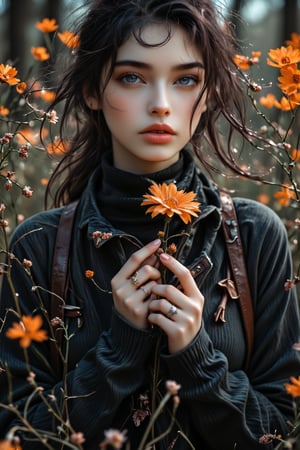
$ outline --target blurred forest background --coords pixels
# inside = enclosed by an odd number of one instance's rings
[[[300,0],[215,0],[216,4],[221,7],[225,17],[230,19],[234,24],[237,36],[240,40],[242,52],[250,56],[252,51],[261,51],[261,62],[256,69],[257,80],[265,87],[267,92],[276,92],[278,72],[266,64],[268,51],[284,45],[293,32],[300,33]],[[0,0],[0,64],[10,64],[18,69],[18,79],[26,79],[29,69],[34,63],[31,51],[32,46],[45,46],[45,35],[36,28],[36,22],[41,21],[45,18],[55,18],[59,26],[59,30],[72,30],[72,23],[79,15],[84,13],[87,2],[78,0]],[[34,195],[29,199],[23,197],[14,189],[8,191],[4,189],[5,173],[2,170],[3,183],[0,177],[0,204],[5,203],[10,212],[14,214],[14,219],[9,225],[7,231],[11,232],[17,223],[37,211],[43,209],[43,199],[46,183],[55,163],[55,159],[40,149],[36,152],[30,151],[29,157],[25,160],[19,161],[17,167],[20,181],[32,188]],[[274,209],[287,221],[290,216],[286,209],[281,204],[274,200],[274,192],[279,188],[275,186],[241,181],[234,177],[223,176],[222,184],[235,191],[237,195],[242,195],[257,199],[268,204]],[[267,155],[262,154],[255,155],[249,150],[247,165],[266,167],[271,166]],[[294,249],[299,249],[299,228],[291,242]],[[274,110],[268,112],[272,121],[277,121],[280,111]],[[258,115],[253,110],[253,116],[251,120],[255,126],[260,126]],[[47,64],[40,63],[35,69],[35,73],[48,68]],[[0,121],[0,130],[2,134],[5,130],[1,125]],[[297,126],[299,135],[299,113]],[[12,163],[12,170],[16,169]]]

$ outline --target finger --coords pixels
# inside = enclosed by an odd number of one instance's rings
[[[171,303],[166,299],[155,299],[157,300],[152,300],[150,304],[149,305],[149,310],[150,314],[153,313],[159,313],[163,314],[166,318],[173,321],[176,320],[176,315],[177,317],[180,310],[176,305]]]
[[[193,296],[199,294],[199,290],[188,268],[182,264],[172,256],[165,253],[159,255],[161,263],[167,268],[176,276],[186,295]]]
[[[127,281],[136,289],[140,288],[142,286],[150,280],[154,280],[158,283],[161,279],[161,276],[160,271],[156,268],[150,265],[143,265],[141,268],[132,275],[131,275],[129,279],[124,279]]]
[[[161,243],[160,239],[156,239],[132,254],[122,268],[121,268],[116,277],[119,278],[125,278],[129,279],[133,274],[134,272],[138,270],[143,263],[152,255],[157,251]]]

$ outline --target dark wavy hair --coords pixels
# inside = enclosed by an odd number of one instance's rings
[[[110,131],[107,126],[102,112],[89,109],[85,102],[83,91],[101,97],[112,71],[119,47],[132,35],[143,45],[148,46],[141,39],[143,27],[153,23],[167,23],[171,27],[174,23],[182,27],[188,34],[191,40],[201,51],[205,69],[205,87],[207,91],[208,105],[207,111],[202,115],[197,128],[190,141],[196,155],[204,166],[210,166],[202,150],[202,142],[208,142],[216,155],[223,164],[237,173],[245,175],[235,162],[231,149],[230,137],[225,149],[220,138],[217,125],[218,116],[222,115],[229,125],[229,137],[235,129],[249,141],[252,137],[245,124],[245,103],[243,99],[243,92],[233,57],[236,52],[235,40],[231,31],[214,6],[212,0],[93,0],[86,14],[82,16],[78,29],[74,31],[79,35],[80,45],[76,51],[58,88],[56,100],[51,106],[51,110],[62,102],[63,108],[60,130],[62,140],[71,117],[77,125],[69,148],[51,176],[46,193],[46,204],[53,190],[53,202],[55,206],[78,199],[87,183],[90,176],[96,166],[100,165],[103,152],[111,147]],[[100,89],[99,83],[108,67],[108,76]]]

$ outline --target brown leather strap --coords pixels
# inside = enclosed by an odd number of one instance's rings
[[[253,306],[248,277],[242,244],[235,208],[231,196],[224,192],[221,192],[221,199],[223,207],[223,218],[222,222],[227,250],[231,268],[234,279],[239,296],[240,305],[246,339],[247,351],[245,366],[246,370],[248,367],[253,348],[254,329]]]
[[[51,309],[50,320],[57,318],[63,321],[65,315],[76,317],[81,316],[80,308],[65,304],[66,293],[68,286],[68,270],[69,252],[75,213],[78,202],[74,202],[65,206],[62,212],[58,226],[53,258],[52,268],[51,289],[52,294],[51,299]],[[51,361],[53,369],[58,373],[61,369],[61,362],[58,350],[61,346],[63,334],[63,330],[61,326],[56,327],[58,328],[54,328],[56,342],[50,341]]]

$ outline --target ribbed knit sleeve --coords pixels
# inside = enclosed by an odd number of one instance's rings
[[[229,371],[227,356],[214,346],[203,322],[199,333],[193,342],[184,350],[176,354],[162,356],[168,367],[168,372],[181,386],[180,395],[182,406],[188,413],[199,441],[204,441],[209,449],[233,450],[231,449],[251,450],[262,448],[275,448],[279,441],[260,446],[259,438],[268,433],[286,435],[289,430],[288,421],[293,421],[294,414],[291,397],[287,395],[284,384],[288,382],[291,376],[298,376],[300,372],[299,354],[293,348],[293,344],[299,341],[299,319],[298,306],[295,291],[285,291],[284,282],[292,273],[290,254],[285,230],[281,222],[273,212],[253,202],[239,201],[238,206],[240,226],[242,230],[253,300],[255,320],[255,330],[254,347],[248,372],[241,370]]]

